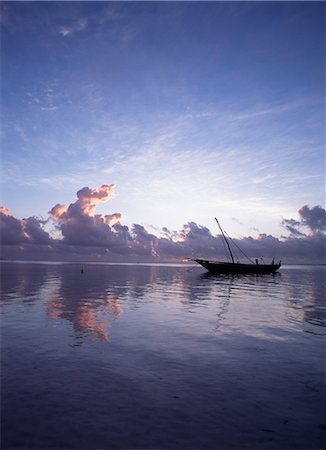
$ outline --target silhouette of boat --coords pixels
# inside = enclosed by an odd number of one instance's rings
[[[230,237],[229,238],[249,260],[251,263],[245,263],[235,262],[233,252],[232,254],[231,248],[225,233],[219,223],[215,217],[215,219],[220,230],[227,249],[231,258],[232,262],[222,262],[196,258],[192,260],[196,262],[212,273],[219,274],[272,274],[276,272],[281,266],[281,260],[276,265],[274,262],[274,258],[271,264],[259,263],[258,258],[254,262],[234,243]]]

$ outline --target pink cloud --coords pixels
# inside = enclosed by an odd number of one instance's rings
[[[8,208],[1,206],[0,207],[0,213],[5,216],[10,216],[10,212],[9,212]]]
[[[56,220],[61,219],[59,218],[65,215],[68,209],[68,205],[64,205],[58,204],[51,209],[50,213],[53,219]]]
[[[77,200],[69,205],[58,204],[53,207],[50,212],[50,216],[62,233],[64,243],[72,245],[88,246],[101,246],[108,247],[113,244],[118,237],[116,232],[112,229],[113,225],[118,224],[122,218],[122,214],[118,213],[103,215],[99,214],[95,214],[97,204],[106,202],[113,197],[115,185],[103,185],[95,189],[91,189],[88,187],[84,187],[77,192]]]
[[[112,185],[102,185],[101,187],[94,189],[90,189],[89,187],[85,187],[81,189],[77,192],[77,200],[69,206],[64,204],[58,204],[53,207],[50,212],[51,215],[54,220],[59,220],[63,221],[73,217],[77,215],[82,215],[93,216],[93,213],[96,208],[96,204],[102,202],[106,202],[113,197],[115,185],[111,184]],[[121,215],[116,213],[114,216],[107,216],[117,221],[118,216],[121,220]]]
[[[102,185],[101,187],[94,189],[90,189],[89,187],[85,187],[80,190],[77,192],[77,196],[80,201],[86,205],[89,203],[107,202],[109,199],[113,197],[114,193],[115,186],[116,185],[113,184],[109,185]]]

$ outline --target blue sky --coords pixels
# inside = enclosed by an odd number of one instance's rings
[[[190,220],[216,231],[214,216],[218,216],[229,233],[237,237],[267,233],[279,236],[287,233],[280,225],[282,218],[295,218],[301,205],[324,205],[325,91],[325,4],[318,2],[130,2],[2,2],[2,202],[17,218],[35,216],[46,218],[53,205],[74,202],[78,189],[116,183],[115,196],[108,204],[98,204],[98,211],[103,214],[122,213],[124,225],[141,224],[151,230],[162,227],[178,230]]]

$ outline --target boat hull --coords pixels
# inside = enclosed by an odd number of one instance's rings
[[[231,263],[215,262],[206,260],[198,259],[193,260],[201,265],[211,273],[220,274],[272,274],[276,272],[280,268],[281,264],[253,264]]]

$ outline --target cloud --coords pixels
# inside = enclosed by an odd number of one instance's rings
[[[50,216],[62,233],[63,237],[63,243],[71,245],[90,246],[110,246],[116,240],[118,233],[115,233],[111,227],[119,222],[123,216],[119,213],[110,214],[106,215],[94,214],[97,203],[108,201],[114,194],[115,184],[110,185],[103,185],[96,189],[92,189],[85,187],[77,192],[77,200],[69,205],[58,204],[53,207],[50,212]]]
[[[0,233],[2,245],[14,245],[27,243],[36,244],[51,244],[53,241],[47,232],[43,230],[42,225],[44,222],[34,217],[29,217],[29,218],[20,220],[11,215],[8,209],[1,206],[0,209]]]
[[[326,211],[322,207],[318,205],[311,208],[307,205],[303,205],[298,211],[299,215],[299,220],[293,219],[283,219],[282,224],[292,235],[297,236],[305,236],[306,234],[300,230],[308,229],[309,234],[312,235],[318,234],[326,230]]]
[[[105,184],[97,188],[84,187],[78,191],[75,201],[70,204],[57,204],[51,209],[49,218],[46,222],[35,217],[20,220],[11,215],[7,208],[0,206],[0,226],[2,243],[9,255],[28,255],[29,259],[33,253],[35,258],[39,255],[55,259],[84,259],[110,261],[149,260],[170,260],[201,257],[206,258],[221,259],[225,257],[225,246],[220,236],[214,236],[209,229],[194,222],[188,222],[178,232],[164,227],[151,233],[143,225],[135,224],[130,228],[121,224],[122,213],[104,214],[96,214],[96,205],[109,201],[114,195],[115,184]],[[326,239],[323,233],[325,229],[325,210],[319,206],[310,207],[304,204],[298,211],[299,219],[283,219],[282,224],[290,232],[290,236],[281,239],[262,233],[256,238],[249,236],[230,241],[236,260],[244,260],[244,253],[251,258],[263,257],[270,259],[274,257],[294,262],[323,262],[326,254]],[[54,238],[45,229],[51,222],[60,233],[62,238]],[[14,250],[10,254],[9,246]],[[239,246],[244,252],[239,252]],[[307,234],[302,231],[307,229]]]
[[[53,241],[49,234],[41,227],[46,223],[40,220],[35,217],[30,217],[27,219],[23,219],[24,227],[24,231],[28,238],[30,243],[41,244],[45,244],[47,245],[52,243]]]
[[[88,23],[86,19],[82,18],[83,19],[80,19],[72,25],[68,26],[61,26],[59,30],[59,33],[64,37],[66,37],[71,36],[77,32],[84,30],[87,27]]]
[[[310,209],[308,205],[303,205],[299,210],[299,215],[300,213],[302,223],[306,226],[310,228],[312,232],[325,231],[326,229],[326,211],[320,206],[315,206]]]
[[[103,185],[97,189],[92,189],[85,187],[78,191],[77,194],[78,199],[82,204],[86,205],[91,203],[96,204],[94,203],[104,202],[108,201],[114,195],[114,191],[115,185],[111,184],[112,185]]]
[[[298,226],[299,228],[301,224],[300,221],[298,221],[294,219],[283,219],[282,221],[282,225],[292,234],[290,235],[299,236],[305,236],[305,234],[300,231],[299,232]]]
[[[28,241],[26,234],[24,233],[23,224],[21,220],[17,219],[11,215],[8,209],[4,207],[0,207],[0,229],[1,243],[4,245],[11,245],[20,244]]]
[[[87,215],[92,216],[97,203],[104,202],[108,201],[114,194],[115,184],[110,185],[103,185],[96,189],[90,189],[89,187],[85,187],[81,189],[77,192],[77,200],[68,207],[68,205],[64,205],[58,204],[54,206],[50,212],[53,219],[63,222],[69,220],[69,218],[72,218],[77,215]]]

